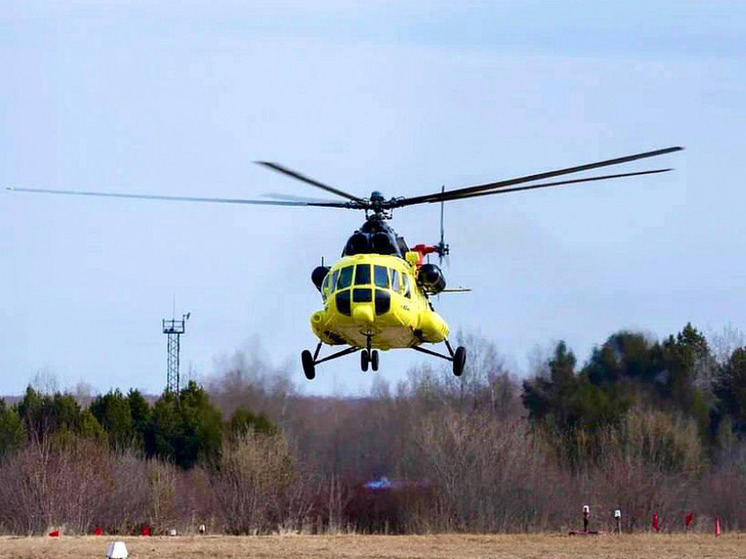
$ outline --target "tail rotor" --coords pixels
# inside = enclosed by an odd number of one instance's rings
[[[449,245],[445,243],[444,238],[444,207],[445,197],[441,198],[440,217],[440,240],[437,246],[437,252],[439,256],[439,264],[442,268],[443,258],[450,254],[450,250]],[[442,185],[441,194],[443,196],[446,188]],[[447,264],[449,259],[446,259]]]

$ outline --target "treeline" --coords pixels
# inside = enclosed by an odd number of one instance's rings
[[[746,393],[742,388],[746,379],[746,349],[736,348],[725,362],[719,363],[712,353],[706,338],[688,323],[681,332],[660,342],[651,342],[642,333],[620,332],[611,336],[602,346],[595,348],[589,360],[578,370],[576,358],[563,342],[559,343],[547,365],[546,373],[523,383],[522,399],[534,426],[549,431],[549,436],[570,466],[579,467],[598,458],[592,453],[604,450],[593,437],[602,437],[611,429],[618,433],[627,430],[626,424],[632,415],[639,417],[641,412],[654,412],[665,421],[678,423],[674,433],[681,435],[690,431],[709,458],[716,458],[717,452],[730,449],[733,442],[746,434]],[[670,468],[680,467],[685,453],[667,457]],[[588,439],[582,445],[577,437],[581,434]],[[671,451],[678,447],[670,440]],[[639,433],[642,425],[632,431]]]
[[[710,341],[690,324],[660,342],[636,332],[618,332],[597,347],[582,366],[566,343],[560,342],[521,383],[492,344],[476,336],[458,341],[469,349],[467,369],[460,379],[431,362],[408,371],[407,379],[393,386],[379,373],[367,398],[309,397],[300,395],[290,373],[239,353],[223,364],[223,373],[200,386],[193,382],[178,394],[165,393],[151,405],[140,392],[108,392],[82,408],[70,394],[42,394],[30,388],[16,405],[0,404],[0,529],[15,533],[39,533],[53,526],[84,534],[97,526],[116,533],[135,533],[146,523],[156,533],[174,528],[185,532],[205,523],[210,531],[240,534],[287,530],[405,532],[461,531],[492,532],[564,530],[577,526],[580,507],[591,504],[597,529],[611,528],[613,509],[622,508],[625,530],[648,530],[652,514],[658,514],[664,530],[682,530],[685,513],[694,512],[703,530],[716,514],[727,529],[746,529],[746,347],[739,335]],[[362,483],[382,479],[372,490]]]
[[[0,399],[0,529],[13,533],[37,534],[56,526],[73,533],[89,533],[97,526],[111,533],[137,533],[144,526],[153,527],[154,534],[178,527],[182,531],[206,522],[213,529],[242,533],[251,530],[271,530],[293,516],[293,501],[283,504],[281,493],[295,490],[300,479],[286,439],[265,414],[254,414],[244,406],[237,407],[226,421],[206,391],[192,381],[178,393],[166,392],[151,406],[139,391],[131,390],[126,396],[116,390],[95,398],[87,408],[82,408],[71,394],[42,394],[29,387],[22,399],[10,408]],[[240,487],[244,480],[250,487]]]
[[[219,460],[225,436],[235,439],[250,432],[268,435],[276,432],[276,428],[265,414],[254,415],[245,405],[235,409],[228,421],[223,421],[221,409],[210,403],[208,393],[194,381],[178,393],[165,392],[152,406],[138,390],[130,390],[126,396],[118,390],[96,397],[87,408],[83,409],[71,394],[41,394],[29,385],[24,396],[15,406],[9,407],[0,399],[0,456],[22,447],[26,443],[49,441],[52,446],[63,446],[72,439],[78,438],[107,444],[112,451],[133,450],[148,458],[163,460],[187,470],[198,463],[212,464]]]

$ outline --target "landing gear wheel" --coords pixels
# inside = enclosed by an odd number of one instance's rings
[[[304,350],[301,355],[301,359],[304,373],[308,380],[313,380],[315,377],[315,364],[313,356],[309,350]]]
[[[466,349],[462,346],[458,346],[453,356],[453,373],[456,377],[460,377],[463,372],[466,360]]]
[[[368,371],[369,364],[371,360],[370,355],[370,354],[367,349],[363,349],[361,352],[361,368],[364,372]]]
[[[379,354],[378,350],[373,350],[371,354],[371,367],[373,371],[378,371],[379,363]]]

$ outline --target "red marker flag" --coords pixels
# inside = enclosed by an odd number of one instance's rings
[[[141,529],[141,536],[149,536],[151,535],[150,528],[148,525],[143,525]]]
[[[685,526],[686,530],[688,530],[692,521],[693,521],[694,517],[694,514],[695,513],[691,512],[686,515],[685,520]]]
[[[720,536],[722,532],[721,527],[720,518],[718,517],[716,517],[715,530],[715,536],[718,537]]]
[[[102,534],[102,530],[101,528],[97,526],[94,531],[94,535],[97,536],[101,536]]]
[[[652,528],[656,533],[659,532],[658,514],[653,514],[652,519]]]

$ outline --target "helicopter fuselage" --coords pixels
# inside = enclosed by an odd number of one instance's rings
[[[311,315],[311,326],[314,333],[323,343],[331,345],[347,345],[355,347],[371,347],[383,350],[414,347],[424,343],[440,343],[447,339],[449,328],[445,321],[433,310],[424,290],[417,282],[419,254],[410,251],[405,259],[398,256],[370,253],[345,256],[328,270],[320,289],[325,308]]]

